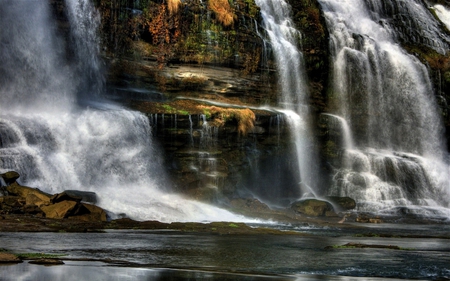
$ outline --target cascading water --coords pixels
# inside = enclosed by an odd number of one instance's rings
[[[441,21],[445,24],[446,28],[450,30],[450,10],[447,8],[441,5],[434,5],[433,8],[436,14]]]
[[[309,124],[309,108],[307,104],[308,91],[306,87],[306,76],[304,72],[303,55],[297,47],[301,38],[300,32],[295,27],[290,17],[291,11],[289,4],[282,0],[256,0],[255,2],[260,8],[264,23],[264,27],[269,37],[273,53],[276,60],[277,69],[279,77],[279,86],[281,93],[279,102],[284,108],[283,112],[289,122],[294,139],[298,162],[300,178],[300,188],[304,196],[316,196],[315,192],[317,175],[314,161],[314,152]]]
[[[232,214],[227,211],[201,203],[184,199],[180,196],[168,193],[163,187],[168,185],[164,176],[162,164],[150,136],[151,132],[148,120],[143,114],[102,102],[90,103],[90,108],[79,108],[76,103],[82,98],[84,105],[89,96],[99,94],[103,82],[101,77],[97,42],[92,29],[96,27],[93,7],[88,0],[67,0],[66,4],[68,11],[72,37],[71,45],[66,48],[64,40],[57,35],[56,24],[52,19],[47,1],[27,1],[5,0],[0,3],[0,25],[2,29],[0,36],[0,108],[0,172],[15,170],[21,175],[20,184],[41,188],[45,192],[55,193],[70,189],[93,191],[97,193],[100,206],[115,213],[124,213],[132,218],[141,220],[180,221],[241,221],[246,219]],[[73,61],[66,61],[66,49],[77,52]]]
[[[330,46],[333,63],[333,93],[339,100],[337,115],[342,116],[349,124],[357,149],[347,149],[344,154],[341,169],[335,174],[335,186],[329,191],[330,195],[349,196],[356,199],[360,210],[376,212],[406,206],[421,213],[448,217],[450,200],[448,155],[444,147],[442,122],[433,95],[433,89],[426,67],[415,57],[409,54],[399,46],[398,40],[424,44],[442,53],[449,51],[447,37],[438,32],[438,25],[421,1],[384,1],[358,0],[319,0],[322,7],[330,34]]]

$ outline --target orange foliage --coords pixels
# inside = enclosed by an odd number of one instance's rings
[[[172,50],[173,46],[177,41],[181,35],[180,24],[180,15],[171,16],[167,13],[167,9],[172,9],[174,9],[174,6],[171,8],[170,3],[173,2],[174,3],[181,0],[173,0],[168,2],[168,6],[164,5],[159,5],[150,10],[149,8],[150,14],[146,15],[144,24],[148,27],[148,30],[152,36],[152,43],[157,46],[157,58],[160,68],[162,68],[165,62],[170,58],[172,54]]]
[[[207,111],[209,111],[212,117],[212,123],[219,127],[223,126],[228,121],[233,120],[237,122],[237,126],[238,134],[242,136],[247,134],[254,128],[254,124],[256,117],[253,111],[247,108],[242,109],[240,108],[225,108],[213,106],[199,106],[199,108],[203,108]]]
[[[229,26],[229,25],[233,24],[235,15],[234,14],[232,8],[229,3],[228,0],[209,0],[208,3],[209,8],[214,12],[218,21],[225,26]]]
[[[179,7],[181,4],[181,0],[168,0],[168,4],[167,2],[169,13],[171,14],[176,13],[178,11]]]

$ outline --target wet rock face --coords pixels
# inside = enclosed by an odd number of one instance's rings
[[[299,170],[291,165],[294,161],[290,161],[288,155],[290,145],[290,136],[280,115],[266,112],[256,115],[254,125],[246,134],[239,133],[239,127],[236,120],[226,120],[221,124],[212,117],[200,114],[190,115],[160,114],[149,114],[154,136],[159,142],[165,152],[166,165],[171,174],[176,189],[197,199],[209,202],[243,196],[255,195],[261,197],[270,203],[270,199],[275,199],[264,193],[268,190],[284,189],[285,197],[290,196],[298,197],[295,172]],[[278,179],[282,176],[286,184],[281,187],[281,182],[275,182],[266,189],[255,185],[256,178],[260,184],[261,179]],[[276,166],[291,167],[284,169]],[[269,163],[272,168],[268,169]]]
[[[348,197],[329,196],[325,198],[328,200],[332,203],[345,210],[350,210],[356,208],[356,201],[353,199],[349,197]]]

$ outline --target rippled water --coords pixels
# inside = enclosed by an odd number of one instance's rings
[[[0,246],[16,253],[29,252],[42,252],[56,254],[65,254],[66,265],[49,267],[33,265],[26,263],[0,267],[3,280],[56,280],[63,276],[67,280],[84,280],[88,275],[90,280],[157,280],[171,278],[175,280],[257,280],[273,278],[283,280],[378,280],[375,277],[409,279],[425,279],[450,278],[450,244],[448,239],[428,238],[405,238],[355,237],[356,233],[392,233],[394,225],[387,225],[346,229],[291,226],[299,231],[305,232],[305,236],[280,235],[223,235],[183,233],[175,231],[109,231],[105,233],[0,233]],[[412,226],[408,225],[399,227],[394,234],[402,235],[448,235],[450,226]],[[325,249],[326,246],[341,245],[350,242],[357,242],[367,244],[396,245],[406,250],[376,249]],[[70,259],[88,258],[99,260],[108,258],[116,262],[111,263],[70,261]],[[124,261],[132,263],[123,268]]]

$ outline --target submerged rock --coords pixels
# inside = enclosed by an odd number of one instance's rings
[[[302,200],[295,202],[291,205],[291,210],[292,208],[295,212],[303,214],[309,216],[317,216],[315,217],[324,216],[337,216],[334,210],[332,205],[328,202],[315,199],[305,199],[307,200]]]
[[[359,215],[355,220],[356,222],[363,223],[383,223],[383,221],[380,217],[376,216],[377,217],[371,217],[367,215]]]
[[[41,258],[42,259],[38,259],[29,261],[30,264],[47,265],[61,265],[66,264],[62,261],[57,259],[53,259]]]

